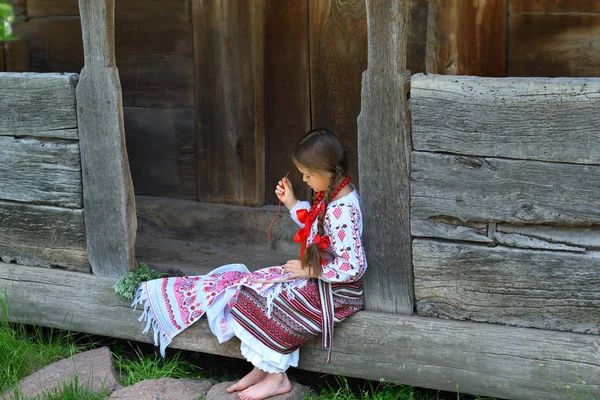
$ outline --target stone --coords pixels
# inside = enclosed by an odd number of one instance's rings
[[[215,382],[208,380],[184,379],[162,378],[161,379],[141,381],[131,386],[126,387],[116,391],[109,397],[109,400],[196,400],[201,396],[206,395],[214,384]]]
[[[73,383],[76,377],[80,387],[88,389],[92,393],[99,393],[104,389],[111,393],[121,387],[115,371],[112,356],[107,346],[98,349],[87,351],[51,364],[34,373],[20,381],[18,385],[19,393],[22,398],[34,398],[39,395],[61,389],[66,384]],[[15,391],[9,390],[4,393],[3,398],[9,398]]]
[[[206,400],[239,400],[238,395],[240,392],[229,393],[225,392],[227,388],[235,382],[225,382],[214,385],[210,390],[206,396]],[[306,396],[307,392],[314,394],[309,387],[293,382],[292,383],[292,390],[286,394],[270,397],[269,400],[301,400],[307,397]]]

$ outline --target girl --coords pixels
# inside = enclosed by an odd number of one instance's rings
[[[361,279],[367,264],[361,239],[362,221],[358,196],[347,174],[348,165],[344,149],[337,137],[327,130],[312,130],[299,140],[292,154],[294,163],[303,176],[303,180],[317,193],[313,205],[296,199],[291,183],[286,177],[281,179],[275,189],[276,195],[289,210],[294,221],[301,227],[293,239],[301,244],[300,259],[288,261],[285,265],[266,268],[251,273],[243,264],[225,265],[204,276],[189,276],[159,279],[143,283],[139,287],[133,304],[144,303],[144,312],[139,320],[148,320],[144,333],[153,328],[156,345],[160,340],[160,349],[163,356],[166,347],[177,334],[206,314],[210,328],[221,344],[235,335],[240,339],[242,355],[254,365],[254,369],[238,382],[227,388],[228,392],[241,391],[237,396],[243,400],[257,400],[289,392],[292,386],[285,372],[289,366],[298,366],[299,347],[321,332],[324,346],[329,349],[327,361],[331,359],[333,324],[363,308],[363,295]]]

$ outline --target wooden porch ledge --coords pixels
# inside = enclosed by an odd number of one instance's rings
[[[326,352],[320,348],[320,337],[302,348],[299,367],[303,369],[390,382],[455,391],[457,383],[460,392],[515,399],[554,399],[565,398],[564,386],[568,385],[581,392],[587,391],[597,398],[600,393],[600,336],[557,332],[363,311],[337,326],[335,332],[333,360],[330,365],[325,362]],[[36,324],[143,342],[152,342],[152,335],[141,335],[144,323],[136,321],[142,311],[134,311],[113,293],[114,279],[73,272],[0,263],[0,291],[7,296],[10,319],[15,322]],[[176,338],[170,347],[240,358],[236,339],[220,346],[204,321],[200,321]]]

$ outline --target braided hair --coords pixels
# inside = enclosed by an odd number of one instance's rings
[[[323,201],[325,205],[318,217],[317,234],[321,236],[325,236],[324,227],[324,220],[327,207],[336,188],[345,178],[348,170],[347,151],[337,137],[327,129],[314,129],[303,136],[296,145],[292,153],[292,158],[295,164],[302,166],[310,171],[330,175],[330,182],[324,193]],[[330,260],[334,255],[330,249],[324,250],[320,249],[316,243],[312,243],[305,251],[302,261],[302,267],[308,268],[311,276],[318,276],[322,273],[321,259]]]

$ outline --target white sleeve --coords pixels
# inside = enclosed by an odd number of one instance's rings
[[[290,213],[291,217],[299,226],[303,227],[305,225],[299,221],[297,217],[297,211],[303,209],[309,210],[310,208],[310,203],[307,201],[298,201],[295,206],[291,209],[290,208]]]

